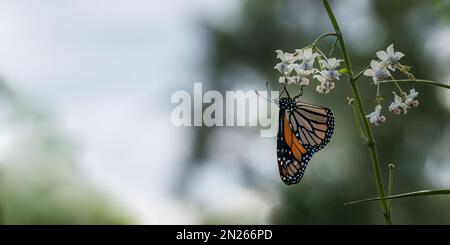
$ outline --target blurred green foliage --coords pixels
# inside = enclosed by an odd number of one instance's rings
[[[88,181],[79,170],[76,163],[76,148],[58,128],[50,117],[34,104],[29,101],[23,96],[10,89],[5,82],[0,81],[1,95],[0,105],[2,112],[2,132],[4,138],[6,133],[8,148],[8,159],[3,155],[0,164],[0,224],[128,224],[132,222],[130,217],[114,199]]]

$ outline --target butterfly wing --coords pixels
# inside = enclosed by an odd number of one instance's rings
[[[280,175],[284,183],[288,185],[298,183],[302,178],[307,165],[313,154],[323,148],[329,141],[333,133],[334,127],[334,116],[330,109],[323,107],[297,102],[296,108],[288,113],[284,110],[280,109],[279,120],[279,126],[277,142],[277,157]]]
[[[327,108],[309,104],[301,102],[297,102],[296,107],[289,115],[289,120],[292,131],[306,149],[315,152],[320,150],[327,145],[334,131],[335,120],[332,111]]]
[[[288,185],[295,184],[299,182],[303,176],[305,170],[308,162],[312,156],[311,152],[306,149],[295,136],[289,125],[288,118],[286,114],[285,110],[280,110],[279,119],[279,127],[277,141],[277,157],[280,176],[284,183]]]

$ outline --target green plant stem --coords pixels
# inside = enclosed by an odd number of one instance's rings
[[[400,95],[404,101],[406,99],[406,95],[401,87],[395,78],[392,75],[390,76],[395,85],[399,91]]]
[[[335,31],[338,36],[337,37],[341,51],[342,56],[349,74],[349,81],[356,103],[359,113],[360,119],[363,125],[364,130],[368,140],[368,147],[372,163],[372,169],[379,197],[384,198],[385,196],[384,188],[382,179],[380,166],[375,142],[372,131],[369,124],[367,120],[365,111],[359,91],[356,85],[356,81],[354,78],[349,57],[346,48],[345,44],[340,28],[332,10],[327,0],[322,0],[327,13]],[[380,202],[386,225],[387,224],[392,224],[389,210],[386,202],[383,198]]]
[[[313,46],[311,47],[313,47],[315,51],[319,53],[321,57],[327,61],[328,61],[328,58],[327,57],[320,48],[315,45]],[[322,69],[322,66],[321,67]]]
[[[364,73],[367,69],[371,68],[371,66],[369,65],[366,67],[357,74],[354,78],[355,81],[359,79]]]
[[[321,35],[315,39],[311,46],[315,46],[317,45],[319,41],[325,37],[329,36],[333,36],[337,37],[337,34],[332,32],[328,33],[326,33]]]
[[[388,165],[389,169],[388,186],[387,196],[391,196],[392,194],[392,189],[393,181],[395,166],[394,164],[390,164]],[[387,200],[387,203],[389,212],[391,212],[391,204],[390,200]]]
[[[328,54],[329,57],[332,56],[333,53],[337,44],[338,44],[338,40],[336,38],[334,42],[335,43],[333,43],[330,51],[329,52],[329,56]]]
[[[368,143],[367,137],[364,132],[359,121],[357,109],[354,104],[354,102],[352,102],[350,106],[352,107],[352,110],[354,115],[354,119],[359,130],[361,136],[365,145],[366,144]]]
[[[427,85],[435,86],[444,88],[449,89],[450,89],[450,85],[436,82],[435,81],[419,79],[412,80],[410,79],[401,79],[399,80],[389,80],[379,81],[379,83],[384,83],[401,82],[406,82],[422,84]]]
[[[362,203],[366,202],[377,201],[384,199],[386,200],[397,199],[415,197],[431,196],[442,195],[450,195],[450,189],[442,189],[438,190],[424,190],[407,193],[404,193],[390,196],[382,197],[384,198],[378,197],[354,201],[343,204],[346,205],[350,205]]]

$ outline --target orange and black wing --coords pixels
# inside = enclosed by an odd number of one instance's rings
[[[296,107],[289,115],[289,121],[292,131],[306,149],[315,152],[320,150],[327,145],[330,140],[334,130],[335,119],[333,114],[330,109],[297,101]]]
[[[312,153],[305,148],[295,136],[289,125],[288,119],[286,115],[285,110],[280,110],[279,119],[279,127],[277,139],[277,157],[280,176],[284,183],[288,185],[298,183],[302,178],[308,162],[311,159]]]
[[[298,183],[302,178],[309,161],[314,153],[320,150],[329,142],[334,130],[334,117],[332,112],[327,108],[317,106],[298,102],[296,109],[286,113],[286,110],[280,110],[279,119],[279,126],[277,142],[277,157],[280,175],[284,183],[288,185]]]

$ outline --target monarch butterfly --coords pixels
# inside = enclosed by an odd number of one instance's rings
[[[299,183],[303,176],[306,168],[313,154],[325,147],[330,140],[334,130],[335,121],[334,116],[331,110],[327,108],[298,101],[296,99],[303,94],[302,89],[299,95],[291,98],[284,84],[284,89],[282,93],[286,91],[287,97],[281,97],[278,103],[279,109],[279,121],[277,139],[277,157],[280,177],[285,184],[288,185]]]

